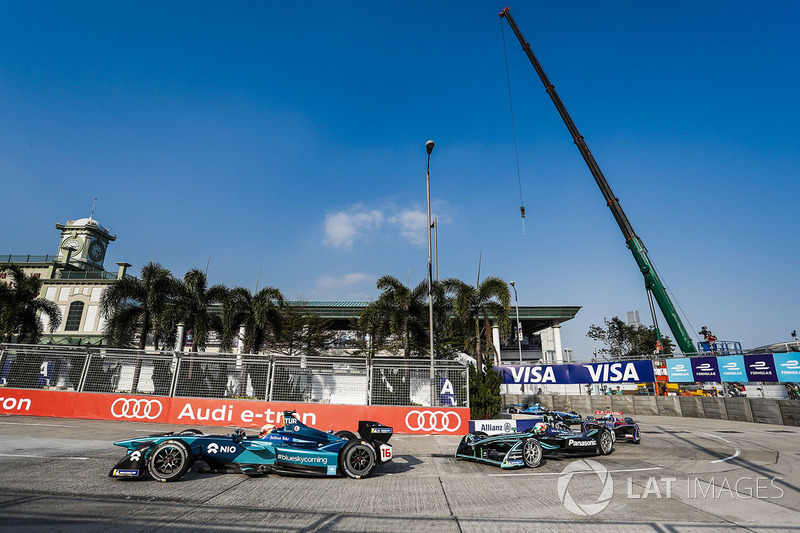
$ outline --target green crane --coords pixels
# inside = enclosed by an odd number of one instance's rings
[[[697,350],[667,293],[648,255],[642,239],[636,234],[593,156],[554,88],[511,15],[507,7],[498,16],[506,19],[519,41],[556,107],[601,191],[625,239],[626,245],[630,250],[643,276],[653,318],[657,338],[661,339],[652,300],[654,297],[660,308],[681,351],[685,354],[696,354]]]

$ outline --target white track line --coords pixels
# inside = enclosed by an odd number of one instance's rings
[[[719,463],[733,459],[739,456],[741,452],[739,448],[734,447],[735,453],[728,457],[722,459],[714,460],[710,461],[711,464]],[[701,432],[701,434],[716,438],[724,442],[729,444],[733,444],[733,442],[720,436]]]
[[[517,473],[495,474],[489,474],[488,477],[515,476],[562,476],[562,472],[545,472],[541,473]],[[664,469],[661,467],[650,467],[646,468],[630,469],[607,470],[607,473],[615,473],[634,472],[658,470]],[[596,472],[592,470],[588,470],[586,471],[579,471],[571,472],[574,474],[596,474]]]
[[[47,459],[55,459],[78,460],[88,460],[88,457],[52,456],[31,455],[25,454],[12,454],[0,453],[0,457],[19,457],[24,458]]]
[[[49,424],[29,423],[15,422],[0,422],[0,424],[11,425],[39,426],[50,427],[57,427],[74,428],[78,426],[74,425]]]
[[[741,451],[737,448],[733,448],[735,449],[735,453],[732,455],[728,457],[722,459],[710,461],[711,464],[723,462],[738,457]]]

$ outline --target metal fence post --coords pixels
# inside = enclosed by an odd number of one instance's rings
[[[175,370],[171,382],[169,394],[169,397],[175,397],[180,370],[181,364],[181,352],[174,351],[172,356],[176,359],[175,364]]]
[[[91,349],[87,347],[86,350],[86,355],[83,367],[77,388],[75,392],[83,392],[83,391],[88,374],[90,363],[90,361],[93,356]]]
[[[274,388],[274,384],[275,364],[274,356],[270,353],[269,360],[269,378],[267,381],[266,401],[272,401]]]

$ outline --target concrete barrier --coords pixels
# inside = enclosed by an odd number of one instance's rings
[[[783,425],[783,420],[780,408],[777,400],[766,398],[749,398],[750,405],[753,417],[753,421],[759,423],[774,424]]]
[[[683,416],[678,396],[656,396],[656,406],[658,411],[658,415],[667,416]]]
[[[632,414],[641,415],[658,415],[658,410],[656,402],[657,396],[632,396],[633,404],[633,409]]]
[[[729,420],[751,422],[753,422],[753,415],[750,406],[749,399],[744,397],[738,397],[734,398],[724,398],[725,409]]]
[[[630,415],[634,414],[633,409],[633,396],[617,395],[610,395],[612,411],[621,412],[626,415]]]
[[[726,407],[724,402],[724,398],[718,397],[701,397],[701,401],[704,415],[705,418],[710,418],[714,419],[727,420],[728,418]]]
[[[690,417],[703,418],[705,417],[703,409],[702,397],[684,396],[679,396],[679,401],[683,417]]]
[[[783,425],[794,426],[800,426],[800,401],[794,400],[779,400],[778,403],[783,421]]]
[[[570,404],[570,408],[566,411],[574,411],[584,416],[593,412],[591,408],[591,401],[589,396],[570,396],[571,401]]]

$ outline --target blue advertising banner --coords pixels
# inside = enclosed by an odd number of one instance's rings
[[[693,376],[691,361],[689,358],[675,358],[671,359],[667,359],[666,362],[669,380],[671,382],[694,382],[695,380]]]
[[[652,360],[641,360],[637,361],[589,364],[543,365],[529,366],[498,366],[497,371],[501,373],[504,384],[578,384],[601,383],[631,383],[654,382],[655,378]]]
[[[569,365],[570,382],[581,384],[587,383],[591,384],[598,383],[631,383],[654,382],[655,378],[652,360],[640,360],[639,361],[587,364],[575,364]]]
[[[750,355],[744,356],[745,369],[748,377],[748,381],[753,382],[775,382],[779,380],[775,368],[772,354],[760,354],[758,355]]]
[[[690,359],[695,383],[696,382],[720,382],[720,377],[717,359],[716,357],[698,357]]]
[[[566,384],[570,383],[568,365],[537,365],[535,366],[498,366],[497,370],[502,373],[503,383],[506,384]]]
[[[778,376],[780,382],[800,382],[800,353],[787,353],[785,354],[773,354],[773,360]]]
[[[720,375],[722,382],[747,382],[748,380],[745,370],[744,361],[744,357],[740,355],[733,355],[731,356],[720,356],[717,358]]]

